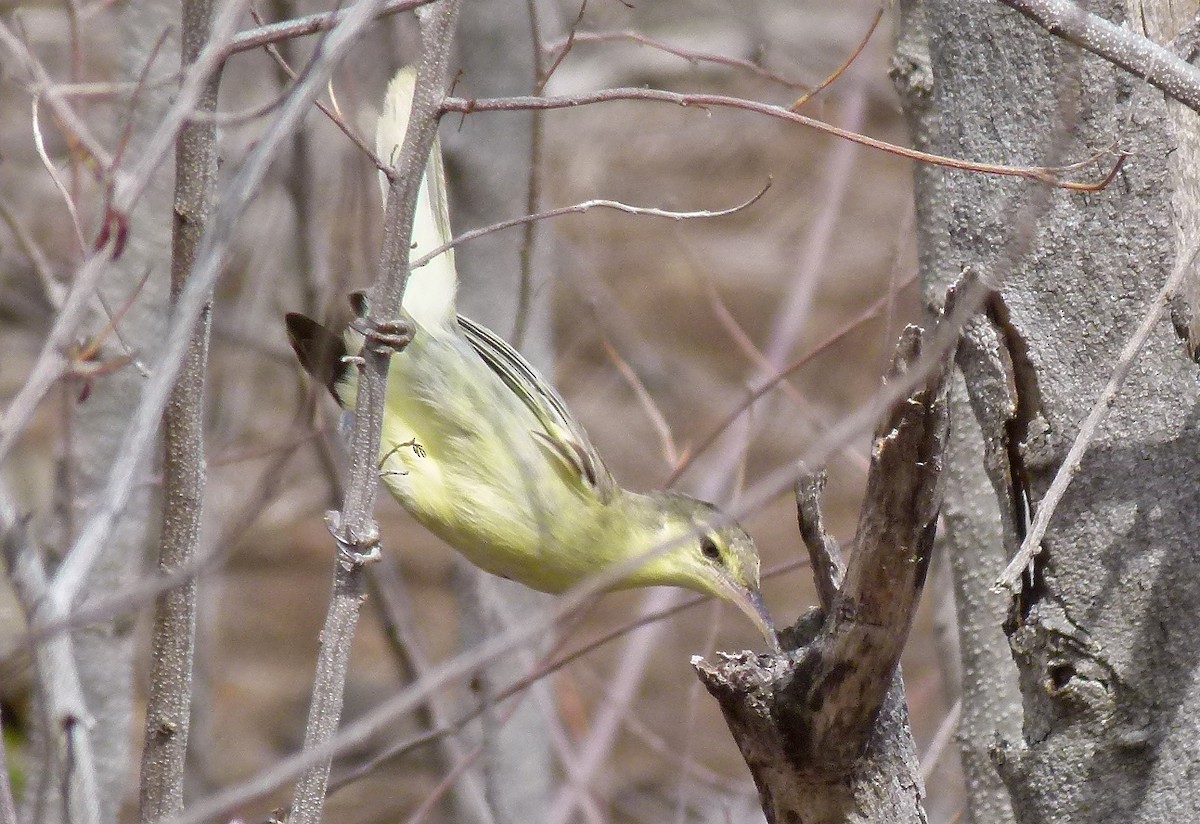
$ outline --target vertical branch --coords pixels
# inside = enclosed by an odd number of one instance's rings
[[[39,777],[39,789],[34,804],[40,804],[43,786],[47,793],[54,791],[49,785],[50,776],[61,776],[62,806],[69,814],[64,817],[77,824],[99,824],[100,797],[89,731],[91,723],[83,694],[72,635],[64,632],[38,640],[33,654],[39,703],[45,717],[42,733],[46,737],[47,765]],[[0,551],[8,578],[30,625],[35,627],[47,600],[47,575],[35,544],[29,537],[25,520],[19,515],[6,490],[0,487]],[[44,812],[37,820],[45,820]]]
[[[378,548],[378,529],[373,517],[377,488],[377,465],[388,367],[396,339],[405,329],[398,321],[409,272],[409,254],[418,188],[437,131],[439,112],[447,78],[451,39],[459,0],[443,0],[416,12],[421,30],[422,54],[407,133],[391,181],[378,276],[372,288],[366,318],[367,338],[362,350],[355,423],[351,439],[351,467],[346,496],[341,512],[330,516],[329,525],[339,549],[331,603],[324,626],[304,744],[306,750],[326,746],[338,731],[349,652],[364,592],[364,564]],[[319,821],[331,763],[328,755],[304,773],[296,787],[291,824],[315,824]]]
[[[182,811],[184,767],[187,752],[192,688],[197,584],[190,578],[157,598],[154,618],[150,676],[143,744],[139,817],[142,822],[154,821]],[[198,546],[204,495],[205,461],[203,438],[203,406],[210,326],[210,308],[204,308],[195,322],[189,347],[164,412],[163,512],[159,554],[159,571],[167,575],[191,565]],[[171,300],[178,299],[197,255],[214,196],[217,169],[215,120],[201,119],[188,122],[181,130],[176,144],[176,179],[172,247]],[[211,34],[212,0],[183,0],[181,66],[185,68],[196,60]],[[197,102],[197,112],[211,113],[216,110],[219,70],[213,74]]]

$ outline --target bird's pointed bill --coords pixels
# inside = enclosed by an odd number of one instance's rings
[[[767,642],[772,652],[779,653],[781,649],[775,627],[758,590],[743,588],[731,582],[730,587],[730,599],[755,625],[760,631]]]

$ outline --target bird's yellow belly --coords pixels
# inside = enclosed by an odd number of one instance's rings
[[[423,361],[419,335],[411,348],[393,357],[381,443],[380,477],[393,496],[421,523],[465,555],[474,564],[494,574],[512,579],[541,591],[558,592],[568,588],[596,569],[586,561],[593,551],[577,526],[588,523],[587,504],[577,489],[568,484],[532,434],[537,421],[521,407],[512,405],[508,391],[483,365],[444,357],[434,359],[436,364],[457,363],[455,373],[429,368],[428,360]]]

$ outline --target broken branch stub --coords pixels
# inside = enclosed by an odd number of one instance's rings
[[[828,612],[814,608],[781,636],[786,652],[779,655],[726,655],[714,665],[697,658],[692,663],[706,688],[717,700],[755,780],[768,822],[924,822],[920,803],[924,792],[897,665],[921,594],[930,559],[940,503],[942,455],[949,428],[944,379],[949,355],[921,351],[933,337],[911,326],[902,334],[889,380],[914,382],[914,388],[891,408],[877,431],[855,549]]]

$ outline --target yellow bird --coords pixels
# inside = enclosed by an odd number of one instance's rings
[[[402,304],[415,329],[411,344],[391,357],[382,427],[380,477],[389,492],[420,522],[484,570],[546,592],[561,592],[612,565],[631,561],[632,568],[612,589],[671,584],[717,597],[736,605],[755,623],[773,649],[777,649],[776,633],[759,594],[759,559],[753,541],[744,530],[708,503],[674,492],[633,493],[619,486],[560,396],[515,349],[487,329],[455,312],[457,277],[452,249],[411,272]],[[340,337],[308,317],[290,313],[286,320],[291,343],[305,369],[327,386],[343,409],[354,409],[358,374],[351,355],[361,347],[362,336],[350,329]],[[451,236],[440,147],[435,143],[419,193],[411,256],[414,260],[447,242]],[[416,73],[404,68],[390,84],[376,139],[381,159],[395,159],[407,125]]]

